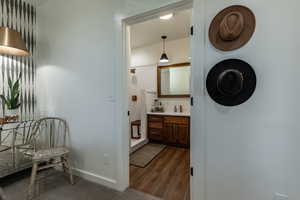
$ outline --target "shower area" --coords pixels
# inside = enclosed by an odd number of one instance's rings
[[[147,143],[148,143],[147,132],[146,128],[147,114],[150,111],[152,103],[156,97],[156,89],[155,87],[156,83],[152,80],[155,80],[156,72],[156,68],[153,66],[145,66],[141,67],[135,67],[129,68],[128,73],[128,90],[129,100],[128,98],[129,106],[128,104],[129,112],[129,128],[131,148],[131,152],[135,151]]]

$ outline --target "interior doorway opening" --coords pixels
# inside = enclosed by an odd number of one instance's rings
[[[127,68],[128,104],[128,124],[130,151],[129,170],[130,168],[129,177],[130,187],[135,189],[166,200],[190,200],[190,134],[191,108],[190,104],[191,86],[191,47],[192,5],[185,5],[168,9],[145,16],[139,16],[127,21],[126,50],[128,62]]]

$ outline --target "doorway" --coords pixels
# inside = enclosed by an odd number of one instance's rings
[[[174,200],[190,200],[190,133],[191,109],[190,104],[191,86],[191,50],[190,43],[191,19],[192,13],[191,4],[185,4],[142,16],[132,18],[126,21],[127,45],[126,51],[127,59],[127,81],[128,120],[128,128],[130,145],[129,176],[130,187],[132,188],[166,200],[172,199]]]

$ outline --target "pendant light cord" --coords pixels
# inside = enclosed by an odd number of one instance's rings
[[[166,43],[165,45],[167,37],[168,36],[164,36],[160,37],[163,39],[163,53],[167,52],[165,51],[166,47]]]

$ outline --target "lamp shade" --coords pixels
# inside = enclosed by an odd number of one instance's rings
[[[166,53],[163,53],[160,59],[161,64],[162,63],[166,63],[169,62],[169,61],[168,57]]]
[[[23,39],[22,38],[20,33],[14,30],[10,29],[6,27],[0,27],[0,54],[3,54],[17,56],[25,56],[29,55],[29,53],[26,47],[26,45]]]
[[[169,62],[169,60],[167,54],[166,55],[165,41],[167,38],[167,36],[163,36],[161,37],[163,41],[163,52],[160,59],[160,63],[165,63]]]

